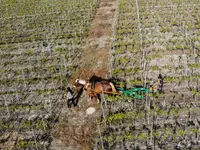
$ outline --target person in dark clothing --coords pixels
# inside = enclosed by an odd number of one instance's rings
[[[152,85],[152,87],[156,93],[158,91],[159,92],[163,92],[163,84],[164,84],[162,75],[160,73],[159,75],[156,82]]]
[[[72,103],[75,107],[76,106],[75,99],[73,93],[73,92],[70,87],[67,87],[67,92],[68,90],[67,95],[67,103],[69,108],[71,108]]]
[[[159,74],[158,79],[159,87],[159,91],[162,92],[163,92],[163,87],[164,83],[163,80],[164,80],[161,74]]]
[[[94,74],[93,74],[91,78],[90,76],[89,83],[91,83],[92,87],[92,89],[94,89],[95,83],[102,80],[102,78],[97,76]]]

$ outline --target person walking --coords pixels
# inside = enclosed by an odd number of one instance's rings
[[[72,104],[75,106],[76,106],[75,99],[73,93],[73,92],[70,87],[67,87],[67,104],[70,109]]]
[[[163,88],[164,84],[163,80],[164,80],[161,74],[159,74],[158,78],[159,92],[163,92]]]
[[[154,93],[155,92],[159,91],[157,92],[163,92],[163,84],[164,86],[163,78],[161,74],[159,74],[159,75],[156,82],[152,85],[153,91],[154,89]]]

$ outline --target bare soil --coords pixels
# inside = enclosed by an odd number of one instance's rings
[[[108,71],[108,65],[110,45],[112,34],[112,30],[116,7],[116,0],[100,0],[99,7],[97,11],[87,38],[85,40],[85,46],[84,46],[81,59],[79,61],[79,66],[71,78],[71,84],[74,84],[75,79],[79,78],[87,80],[94,73],[98,76],[105,78]],[[53,132],[54,139],[53,139],[51,147],[52,150],[60,148],[72,150],[77,149],[83,150],[87,150],[92,148],[94,143],[93,138],[95,137],[96,127],[96,120],[99,120],[101,116],[100,109],[100,105],[93,101],[87,102],[87,96],[84,92],[81,98],[80,97],[81,101],[78,107],[70,109],[68,108],[63,108],[62,113],[59,119],[60,123],[58,124]],[[91,107],[91,106],[96,108],[96,112],[88,116],[86,113],[87,108]]]
[[[85,41],[85,45],[83,49],[81,60],[79,62],[80,65],[76,72],[72,75],[71,82],[72,83],[73,83],[75,79],[79,78],[83,79],[87,79],[94,73],[98,76],[102,77],[106,77],[106,75],[108,72],[108,65],[109,55],[110,45],[112,34],[113,24],[115,15],[116,5],[116,1],[114,0],[100,0],[99,8],[98,9],[94,19],[92,23],[91,30],[90,28],[89,34]]]

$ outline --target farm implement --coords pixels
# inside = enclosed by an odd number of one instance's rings
[[[122,88],[118,88],[117,92],[109,92],[105,91],[102,93],[109,94],[113,94],[126,96],[131,98],[143,100],[144,99],[146,94],[148,93],[152,93],[155,92],[153,88],[154,87],[146,88],[148,87],[139,86],[135,86],[129,89]]]
[[[122,95],[130,97],[133,97],[135,99],[139,99],[143,100],[144,99],[146,94],[149,93],[153,93],[154,91],[152,87],[149,88],[141,86],[136,86],[130,89],[120,88],[119,87],[119,92],[123,94]]]

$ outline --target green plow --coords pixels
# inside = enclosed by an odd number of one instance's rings
[[[129,97],[133,97],[135,99],[139,99],[143,100],[145,97],[146,93],[152,93],[154,92],[152,88],[148,88],[141,86],[136,86],[130,89],[120,88],[119,87],[119,92],[123,94],[122,95]]]

